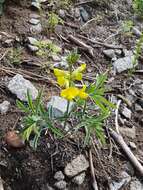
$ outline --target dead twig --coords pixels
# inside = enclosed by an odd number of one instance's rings
[[[136,169],[140,174],[143,178],[143,166],[141,164],[132,152],[131,150],[125,142],[122,136],[116,132],[111,129],[109,129],[109,131],[112,137],[115,141],[117,143],[118,143],[128,158],[129,160]]]
[[[39,75],[35,73],[30,72],[25,70],[12,68],[8,67],[3,67],[5,66],[1,67],[0,66],[0,71],[2,71],[10,75],[20,74],[24,76],[23,77],[27,78],[28,79],[34,80],[35,81],[39,81],[37,82],[41,81],[45,83],[51,84],[55,86],[57,86],[56,82],[49,78],[48,77]]]
[[[121,100],[119,100],[117,104],[117,106],[115,112],[115,124],[116,130],[118,134],[120,133],[119,130],[118,118],[118,114],[120,103],[121,105]]]
[[[72,36],[74,35],[70,35],[69,34],[68,39],[78,45],[84,49],[93,57],[94,57],[93,48],[90,46],[86,44],[82,41],[76,37]]]
[[[94,190],[98,190],[98,187],[97,182],[95,176],[94,168],[93,163],[93,159],[91,149],[89,149],[89,159],[90,165],[91,175],[93,182],[92,181],[92,186]]]

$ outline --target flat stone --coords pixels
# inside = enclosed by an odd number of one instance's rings
[[[73,177],[78,174],[84,171],[86,171],[89,166],[89,163],[86,159],[84,155],[81,154],[78,156],[69,163],[67,165],[65,168],[64,173],[69,177]]]
[[[39,19],[31,18],[29,21],[29,23],[33,25],[36,25],[41,22],[40,21]]]
[[[10,102],[6,101],[3,101],[0,105],[0,113],[3,114],[7,113],[8,110],[10,105]]]
[[[131,118],[132,113],[131,110],[126,107],[124,107],[122,113],[123,116],[128,119],[132,119]]]
[[[30,81],[23,78],[23,76],[19,74],[18,74],[14,76],[10,81],[8,85],[8,89],[14,94],[22,101],[27,101],[27,92],[28,90],[31,96],[32,100],[35,100],[36,99],[38,95],[38,91]]]
[[[54,178],[55,179],[59,181],[63,180],[65,177],[62,171],[59,171],[55,173]]]
[[[143,34],[142,33],[138,28],[134,27],[132,29],[132,33],[136,35],[138,37],[139,37]]]
[[[127,174],[127,173],[123,171],[121,175],[122,179],[118,182],[114,181],[110,184],[110,190],[120,190],[124,185],[128,184],[131,180],[131,176]]]
[[[135,57],[132,56],[128,56],[123,58],[118,59],[114,62],[113,63],[114,70],[118,73],[120,73],[129,69],[135,68],[134,67],[133,62],[133,58]]]
[[[42,27],[41,23],[36,24],[38,25],[34,25],[30,27],[30,29],[31,33],[36,34],[40,34],[42,31]]]
[[[40,15],[36,14],[32,13],[34,14],[30,14],[29,16],[30,18],[39,19],[40,17]]]
[[[29,44],[30,43],[32,45],[34,45],[39,42],[38,41],[37,39],[32,37],[28,37],[27,39]]]
[[[131,181],[130,186],[130,190],[143,190],[143,183],[142,183],[137,179],[133,181]]]
[[[27,46],[31,52],[36,52],[40,49],[36,46],[32,45],[28,44]]]
[[[140,105],[136,103],[135,106],[135,111],[138,112],[139,112],[143,111],[143,109]]]
[[[129,146],[132,147],[130,148],[134,150],[138,148],[137,147],[134,142],[129,142]]]
[[[34,1],[31,3],[31,7],[36,8],[34,9],[40,10],[41,8],[39,1]]]
[[[103,50],[104,55],[108,56],[107,57],[112,59],[116,57],[115,52],[113,49],[109,49],[107,50]]]
[[[136,135],[136,129],[134,125],[132,128],[126,127],[120,127],[119,130],[122,135],[130,138],[135,139]]]
[[[67,100],[61,97],[57,96],[52,96],[51,99],[47,104],[47,109],[51,108],[52,112],[52,117],[56,117],[55,118],[59,117],[63,117],[65,114],[67,110],[67,106],[68,102]],[[71,101],[69,107],[69,112],[71,111],[74,105],[73,101],[72,103]]]
[[[83,184],[84,180],[85,180],[85,176],[86,176],[85,172],[84,172],[79,175],[74,177],[72,180],[75,184],[79,185]]]
[[[57,182],[53,185],[58,189],[61,190],[66,188],[67,184],[67,182],[62,180]]]

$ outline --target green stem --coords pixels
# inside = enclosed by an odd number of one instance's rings
[[[66,111],[65,116],[66,117],[64,123],[64,127],[65,127],[68,119],[69,113],[69,109],[70,101],[67,102],[67,107]]]
[[[87,104],[87,101],[85,100],[83,109],[82,116],[83,117],[85,113]]]

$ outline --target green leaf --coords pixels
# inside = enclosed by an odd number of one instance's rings
[[[16,99],[16,104],[19,109],[26,113],[29,113],[30,111],[27,106],[24,105],[21,101],[17,100]]]
[[[29,90],[27,90],[27,94],[28,102],[29,107],[34,114],[35,112],[35,111],[33,103]]]

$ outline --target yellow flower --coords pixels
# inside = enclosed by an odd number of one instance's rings
[[[61,91],[61,96],[70,101],[77,97],[79,92],[79,89],[75,87],[70,87]]]
[[[83,85],[83,88],[79,90],[78,96],[82,99],[86,99],[88,96],[89,95],[85,92],[86,88],[86,85]]]
[[[58,84],[61,86],[68,87],[69,85],[69,80],[70,76],[68,71],[64,71],[59,69],[54,69],[54,75],[56,76]]]
[[[72,77],[71,75],[72,80],[76,80],[81,81],[82,79],[82,73],[86,68],[86,64],[83,64],[80,66],[72,72]]]

